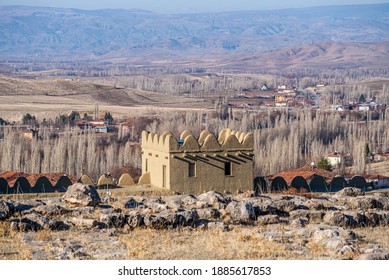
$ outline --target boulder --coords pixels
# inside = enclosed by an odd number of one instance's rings
[[[325,204],[326,200],[320,199],[310,199],[306,201],[302,204],[311,210],[324,210],[326,209]]]
[[[309,217],[310,211],[306,210],[294,210],[289,213],[289,217],[292,219],[302,218],[305,219],[309,219]]]
[[[61,260],[75,260],[88,259],[91,257],[87,252],[87,251],[83,246],[81,243],[75,243],[61,249],[62,252],[59,253],[57,258]]]
[[[130,229],[134,229],[138,227],[141,227],[144,223],[143,216],[137,211],[131,211],[126,215],[127,223]]]
[[[330,211],[326,213],[323,219],[324,222],[330,225],[332,225],[342,227],[348,227],[354,224],[354,223],[353,219],[349,216],[340,211]]]
[[[65,208],[58,205],[39,205],[28,212],[33,212],[31,211],[38,213],[42,215],[49,216],[56,216],[66,214],[70,212],[67,208],[66,210]]]
[[[290,222],[290,226],[294,228],[300,228],[305,227],[308,223],[309,222],[308,219],[304,218],[296,218],[298,219],[294,219]]]
[[[379,217],[379,224],[382,226],[388,226],[389,224],[389,212],[378,212],[376,213]]]
[[[196,209],[199,219],[210,220],[218,219],[221,217],[221,213],[216,209],[212,208],[206,208],[204,209]]]
[[[294,210],[298,209],[295,204],[294,201],[290,200],[275,200],[274,203],[276,209],[278,214],[283,214],[288,213]]]
[[[124,207],[128,209],[136,208],[140,207],[144,205],[142,202],[139,202],[133,198],[130,198],[129,200],[125,202]]]
[[[358,259],[361,260],[389,260],[389,250],[386,250],[382,252],[368,253],[360,255]]]
[[[152,210],[152,213],[159,213],[168,210],[168,206],[165,204],[161,204],[163,203],[156,202],[149,200],[148,200],[144,202],[146,206]]]
[[[277,224],[281,223],[280,217],[277,215],[265,215],[263,216],[259,216],[257,220],[257,222],[260,226],[261,225]]]
[[[177,210],[181,208],[183,203],[182,202],[181,197],[177,196],[167,196],[163,198],[163,201],[169,209]]]
[[[45,203],[39,200],[30,200],[26,201],[17,201],[13,202],[13,207],[15,212],[23,213],[28,211],[36,207],[43,205],[45,205]]]
[[[79,183],[77,183],[68,187],[67,191],[66,192],[63,197],[64,200],[69,204],[73,206],[75,205],[86,206],[92,206],[94,207],[98,205],[101,201],[100,197],[95,187],[91,185],[87,185]]]
[[[253,207],[252,204],[244,201],[231,201],[227,206],[225,210],[229,213],[232,220],[241,223],[248,223],[253,222],[256,218],[255,212]]]
[[[363,195],[363,194],[362,190],[357,188],[351,187],[346,187],[339,191],[334,194],[334,197],[347,197],[347,196],[351,197],[355,197]]]
[[[226,204],[230,201],[220,193],[213,191],[209,191],[198,196],[198,200],[205,202],[211,206],[219,206],[216,208],[220,208],[221,205],[219,204]]]
[[[108,226],[106,227],[113,228],[120,228],[124,226],[126,222],[126,218],[123,214],[119,213],[112,213],[110,214],[101,214],[99,219],[101,223],[103,223]]]
[[[380,204],[378,202],[374,197],[368,196],[364,196],[362,197],[353,197],[348,199],[348,203],[352,209],[372,209],[379,208]]]
[[[11,230],[18,231],[22,231],[24,232],[29,231],[31,230],[36,231],[41,229],[41,226],[38,224],[26,218],[22,218],[24,219],[17,219],[11,220],[10,226]]]
[[[316,229],[312,234],[312,240],[315,242],[317,242],[328,239],[332,239],[340,237],[340,235],[341,235],[339,231],[334,229]]]
[[[148,214],[144,216],[144,225],[149,228],[156,229],[167,229],[170,224],[167,218],[161,215],[155,214]]]
[[[13,208],[11,204],[3,200],[0,200],[0,220],[4,220],[10,218],[13,213]]]
[[[30,223],[38,225],[37,228],[38,230],[43,229],[49,229],[53,230],[62,229],[67,229],[67,226],[62,222],[58,222],[54,220],[49,217],[36,213],[31,213],[24,216],[24,220],[30,221]]]
[[[226,231],[228,230],[228,225],[223,222],[209,222],[207,223],[207,227],[209,230],[213,230]]]
[[[191,195],[190,195],[183,197],[181,200],[182,203],[184,207],[193,206],[193,208],[198,200],[195,196]]]
[[[81,218],[73,217],[69,222],[73,224],[74,226],[85,229],[101,228],[102,226],[102,224],[96,220],[95,219]]]
[[[386,210],[386,211],[389,210],[389,197],[385,195],[387,194],[381,193],[375,193],[373,196],[375,199],[377,203],[377,206],[379,209]]]

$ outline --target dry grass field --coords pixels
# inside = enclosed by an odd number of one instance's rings
[[[20,121],[24,114],[29,113],[35,116],[40,120],[44,118],[49,119],[54,119],[61,114],[67,114],[74,110],[85,113],[93,114],[95,105],[99,105],[100,111],[105,111],[112,112],[115,118],[121,118],[130,115],[142,115],[149,113],[158,113],[173,110],[177,111],[200,110],[207,110],[213,107],[211,102],[196,98],[181,97],[130,89],[117,89],[113,85],[109,86],[101,85],[86,81],[87,82],[65,79],[55,79],[33,80],[0,76],[0,107],[1,117],[9,121]]]
[[[0,259],[6,260],[19,259],[25,260],[34,259],[52,259],[57,258],[57,254],[74,244],[81,244],[86,254],[79,258],[86,259],[133,259],[156,260],[183,260],[187,259],[214,260],[274,259],[289,260],[306,260],[348,258],[355,259],[359,256],[358,251],[336,256],[320,243],[313,243],[308,246],[308,252],[297,250],[304,242],[297,238],[293,244],[288,240],[289,236],[285,233],[285,240],[270,240],[259,233],[268,231],[287,232],[289,226],[237,227],[229,231],[222,231],[218,229],[208,230],[193,230],[189,229],[169,230],[138,229],[131,231],[110,231],[92,232],[83,230],[61,231],[42,230],[37,232],[31,232],[27,233],[10,231],[8,222],[0,222]],[[369,228],[355,229],[354,232],[364,239],[354,245],[357,249],[370,248],[377,244],[383,248],[389,248],[389,227],[379,227],[377,228]]]

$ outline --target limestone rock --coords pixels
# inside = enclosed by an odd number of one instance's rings
[[[36,225],[37,230],[44,229],[49,229],[53,230],[62,229],[68,229],[68,226],[62,222],[58,222],[54,220],[49,217],[36,213],[31,213],[24,216],[24,220],[26,221],[30,221],[31,224],[36,224],[37,226]]]
[[[377,203],[377,207],[380,209],[388,211],[389,209],[389,197],[382,193],[375,193],[373,196],[375,199]]]
[[[351,187],[346,187],[339,191],[334,194],[334,197],[343,197],[347,196],[351,197],[355,197],[363,195],[363,194],[362,190],[357,188]]]
[[[262,216],[259,216],[257,220],[257,221],[259,225],[263,225],[276,224],[281,223],[280,217],[277,215],[266,215]]]
[[[220,203],[225,204],[229,202],[227,198],[225,197],[220,193],[213,191],[209,191],[198,196],[198,200],[203,201],[209,204],[210,205],[214,205]]]
[[[39,200],[31,200],[27,201],[17,201],[13,202],[13,207],[15,212],[23,213],[28,211],[36,207],[43,205],[45,205],[45,203]]]
[[[96,207],[101,201],[100,197],[95,187],[90,185],[85,185],[80,183],[76,183],[68,187],[68,189],[64,195],[63,198],[66,202],[72,205],[91,206]]]
[[[290,212],[289,215],[291,219],[295,219],[300,218],[309,219],[309,217],[310,211],[306,210],[294,210]]]
[[[306,201],[302,204],[311,210],[322,210],[326,209],[325,205],[326,201],[322,199],[311,199]]]
[[[73,217],[70,221],[73,225],[80,228],[91,229],[96,228],[100,228],[101,226],[101,222],[100,224],[97,220],[89,218],[81,218]]]
[[[62,252],[58,255],[58,259],[65,260],[74,260],[74,259],[78,260],[85,259],[89,259],[90,257],[90,255],[88,254],[86,249],[79,243],[75,243],[77,244],[72,244],[64,248],[63,247],[63,252]]]
[[[223,222],[210,222],[208,223],[207,224],[207,228],[210,230],[214,230],[227,231],[228,229],[228,225]]]
[[[180,197],[178,196],[166,196],[168,197],[164,197],[163,201],[169,209],[177,210],[181,208],[183,203],[182,202]]]
[[[127,221],[127,223],[130,229],[134,229],[135,228],[140,227],[144,224],[143,217],[138,211],[131,211],[126,215]]]
[[[221,214],[217,209],[211,208],[206,208],[204,209],[196,209],[198,216],[199,219],[211,220],[215,219],[219,219],[221,215]]]
[[[336,238],[340,236],[340,232],[338,230],[330,229],[318,229],[312,233],[312,239],[314,242],[318,242],[327,239],[331,239]]]
[[[254,221],[256,217],[254,209],[251,203],[248,203],[244,201],[231,201],[227,206],[225,210],[229,213],[231,218],[235,221],[238,222],[249,223]]]
[[[352,218],[351,217],[346,215],[342,212],[338,211],[330,211],[326,213],[323,219],[324,222],[330,225],[338,226],[343,227],[347,227],[353,224]]]
[[[69,213],[70,211],[61,206],[57,205],[40,205],[31,210],[42,215],[50,216],[54,216],[63,215]]]
[[[136,208],[140,207],[144,205],[142,202],[139,202],[133,198],[130,198],[129,200],[125,202],[124,207],[128,209]]]
[[[191,195],[190,195],[183,197],[181,200],[183,204],[183,206],[187,206],[186,207],[190,206],[194,206],[198,200],[195,196]]]
[[[151,214],[150,216],[149,214],[144,216],[144,223],[146,227],[156,229],[165,229],[169,226],[169,222],[168,221],[164,216],[156,214],[155,215]]]
[[[11,230],[18,231],[26,232],[31,230],[36,231],[41,229],[41,226],[38,224],[26,218],[22,218],[24,219],[15,219],[11,220],[10,226]]]
[[[100,217],[100,222],[105,224],[110,228],[119,228],[123,227],[126,222],[126,219],[124,215],[120,213],[113,213],[109,214],[101,214]]]
[[[274,203],[278,213],[282,214],[284,213],[288,213],[292,211],[297,209],[296,205],[295,205],[294,201],[288,200],[275,200]]]
[[[389,260],[389,250],[385,250],[384,252],[380,252],[370,253],[360,255],[358,259],[361,260]]]
[[[388,226],[389,224],[389,212],[378,212],[376,213],[379,217],[379,224],[382,226]]]
[[[175,214],[178,218],[179,219],[179,223],[177,224],[184,226],[193,226],[195,222],[199,219],[199,217],[196,210],[192,209],[194,210],[184,210],[176,212]]]
[[[160,203],[148,200],[144,202],[147,207],[151,209],[153,213],[159,213],[164,211],[168,209],[167,205],[165,204]]]
[[[370,209],[379,208],[379,204],[377,200],[373,197],[368,196],[364,196],[362,197],[357,197],[349,198],[348,203],[352,209]]]
[[[4,220],[9,218],[13,213],[13,207],[11,207],[11,204],[3,200],[0,200],[0,220]]]
[[[290,223],[291,227],[296,228],[298,228],[305,227],[308,223],[309,222],[308,219],[304,218],[299,218],[292,220]]]

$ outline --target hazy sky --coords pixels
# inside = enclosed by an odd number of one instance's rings
[[[306,7],[322,5],[359,4],[383,3],[388,1],[370,0],[295,0],[290,1],[284,0],[201,0],[0,0],[0,5],[23,5],[36,6],[61,7],[87,9],[119,8],[128,9],[136,8],[149,10],[154,12],[167,13],[200,12],[212,12],[238,10],[251,10],[274,9],[291,8]]]

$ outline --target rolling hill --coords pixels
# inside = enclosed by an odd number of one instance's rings
[[[244,53],[250,54],[277,49],[287,49],[275,54],[282,59],[303,60],[316,59],[324,54],[319,47],[308,51],[320,42],[365,43],[389,42],[389,4],[365,5],[334,6],[266,11],[249,11],[203,14],[157,14],[141,10],[87,10],[20,6],[0,6],[0,59],[4,61],[53,60],[94,60],[118,58],[132,59],[136,57],[143,58],[159,58],[162,54],[168,57],[176,58],[231,56]],[[335,61],[340,54],[338,48],[332,56]],[[334,49],[330,46],[323,51],[329,53]],[[295,48],[301,45],[311,45],[311,47]],[[358,48],[366,46],[368,51],[369,45],[360,44]]]

